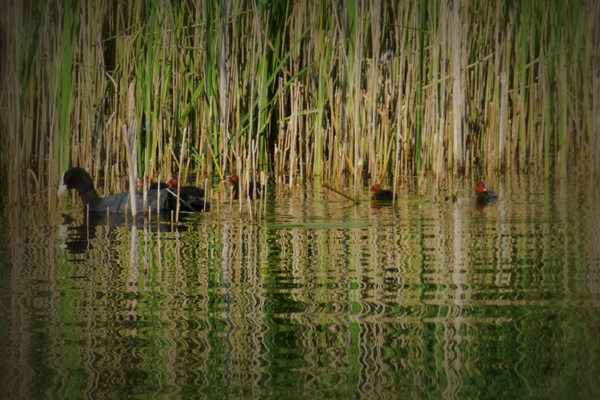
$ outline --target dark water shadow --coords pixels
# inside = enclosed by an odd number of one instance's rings
[[[113,228],[126,228],[131,230],[134,225],[138,230],[146,230],[152,232],[185,232],[188,228],[187,224],[194,214],[185,212],[179,213],[179,223],[172,223],[172,216],[170,212],[160,212],[160,223],[156,216],[151,216],[151,220],[142,216],[135,219],[137,220],[135,226],[130,215],[126,217],[125,214],[117,213],[90,213],[83,218],[83,222],[79,219],[75,219],[67,215],[62,216],[61,232],[65,235],[65,240],[61,247],[73,255],[82,254],[94,248],[93,241],[97,236],[97,227],[108,226],[109,230]]]
[[[497,198],[487,199],[483,199],[479,197],[476,196],[474,201],[475,205],[475,210],[477,211],[480,218],[484,218],[486,215],[485,211],[486,207],[491,206],[495,204],[497,200]]]

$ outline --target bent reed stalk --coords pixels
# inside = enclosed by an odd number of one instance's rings
[[[119,133],[128,121],[128,86],[135,85],[135,117],[138,128],[137,149],[139,175],[151,177],[180,174],[192,185],[232,173],[255,177],[257,172],[273,172],[276,182],[292,185],[317,177],[334,185],[365,186],[367,180],[393,180],[394,184],[423,170],[444,178],[458,173],[546,170],[546,174],[564,177],[571,165],[589,165],[592,174],[600,173],[600,57],[600,3],[560,0],[550,4],[526,1],[518,4],[471,0],[456,2],[453,10],[444,1],[416,7],[412,1],[369,4],[350,0],[293,2],[279,1],[265,3],[150,0],[146,2],[8,2],[2,15],[0,121],[0,181],[11,203],[25,198],[42,200],[40,188],[54,189],[61,173],[70,166],[81,166],[90,172],[101,191],[114,193],[126,185],[125,141]],[[176,154],[186,154],[186,159],[177,160]]]

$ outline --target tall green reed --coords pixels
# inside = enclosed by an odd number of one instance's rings
[[[592,2],[558,1],[547,8],[533,1],[520,3],[463,1],[460,9],[450,9],[446,3],[369,3],[350,1],[292,3],[275,0],[268,8],[261,2],[176,2],[156,0],[143,3],[66,2],[35,6],[11,5],[2,17],[3,41],[1,113],[2,155],[0,168],[11,193],[18,193],[16,182],[25,182],[33,175],[45,187],[54,188],[59,173],[72,164],[88,168],[104,193],[125,187],[124,144],[120,132],[127,119],[127,93],[130,83],[136,84],[135,113],[138,129],[138,167],[141,174],[168,176],[181,169],[189,183],[204,184],[206,178],[234,172],[274,172],[278,181],[307,180],[317,176],[359,189],[366,180],[380,180],[392,175],[396,184],[404,176],[432,171],[439,176],[482,166],[486,174],[513,168],[543,168],[546,175],[564,176],[575,163],[587,162],[595,172],[594,161],[600,159],[598,82],[595,76],[599,44],[594,16],[599,16],[599,6]],[[189,128],[185,147],[181,139],[185,128]],[[391,51],[385,64],[379,62]]]

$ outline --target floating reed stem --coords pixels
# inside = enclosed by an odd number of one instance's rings
[[[361,204],[359,200],[348,195],[340,191],[325,183],[323,183],[323,186],[348,199],[353,201],[355,205]]]

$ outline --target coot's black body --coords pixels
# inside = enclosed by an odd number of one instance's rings
[[[85,208],[89,207],[89,212],[101,212],[124,213],[126,209],[130,209],[130,192],[121,193],[105,197],[99,197],[94,187],[93,182],[89,174],[83,168],[73,167],[63,173],[61,184],[58,191],[59,196],[63,194],[66,190],[75,189],[83,202]],[[176,210],[178,201],[176,197],[166,189],[151,189],[147,191],[146,205],[155,214],[159,209],[162,211]],[[204,198],[200,204],[199,196],[204,196],[204,190],[191,186],[181,187],[180,198],[190,205],[192,209],[180,202],[180,210],[187,210],[202,211],[205,209],[204,204]],[[136,205],[138,210],[143,210],[144,202],[143,191],[135,191],[135,197]],[[171,192],[177,193],[175,188],[171,188]]]

